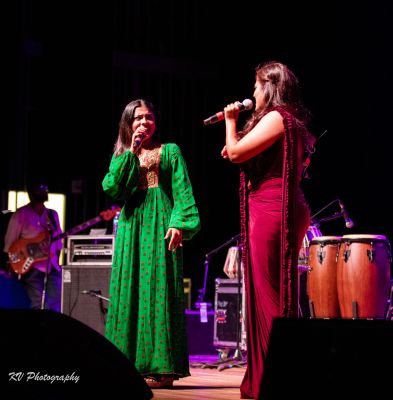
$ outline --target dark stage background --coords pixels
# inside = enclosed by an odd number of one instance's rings
[[[238,202],[238,167],[220,158],[220,152],[224,142],[224,123],[205,127],[201,121],[232,101],[252,98],[255,67],[259,62],[274,59],[287,63],[300,78],[306,103],[313,113],[313,132],[318,137],[327,131],[318,141],[304,189],[314,214],[338,197],[342,200],[355,224],[354,229],[347,229],[342,218],[323,223],[320,228],[324,235],[341,235],[354,233],[381,234],[393,240],[391,143],[392,78],[390,5],[373,2],[348,6],[334,1],[301,2],[287,1],[283,2],[251,1],[231,4],[226,1],[189,0],[185,1],[123,0],[108,2],[78,1],[38,1],[16,0],[2,6],[4,19],[2,130],[0,163],[1,171],[2,209],[6,208],[6,192],[10,189],[23,189],[27,181],[38,176],[47,181],[52,192],[67,193],[66,230],[93,217],[114,203],[102,191],[101,182],[107,170],[122,110],[130,100],[140,97],[151,98],[160,112],[159,130],[163,139],[180,144],[187,162],[202,220],[202,231],[190,242],[185,244],[185,275],[192,278],[193,302],[203,282],[205,255],[239,233]],[[223,249],[210,260],[207,300],[213,301],[214,278],[224,276],[222,270],[227,250]],[[329,216],[340,210],[336,203],[319,216]]]

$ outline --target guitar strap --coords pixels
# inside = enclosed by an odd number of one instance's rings
[[[48,209],[48,212],[49,218],[53,227],[55,231],[58,229],[57,225],[56,220],[53,214],[53,210],[52,209]]]

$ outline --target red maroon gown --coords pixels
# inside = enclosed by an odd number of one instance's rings
[[[284,119],[285,133],[284,137],[244,166],[241,176],[241,230],[243,246],[243,259],[245,266],[247,351],[247,368],[240,389],[242,398],[250,398],[260,400],[261,386],[270,333],[274,317],[296,317],[298,312],[297,273],[297,259],[301,244],[310,222],[310,212],[300,187],[304,149],[305,128],[288,112],[284,108],[276,107]]]

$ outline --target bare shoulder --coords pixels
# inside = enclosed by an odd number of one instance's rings
[[[284,121],[282,116],[278,111],[274,110],[272,110],[262,117],[258,124],[263,131],[264,131],[268,130],[271,134],[279,136],[284,133]]]
[[[283,124],[283,116],[276,110],[272,110],[262,117],[261,121],[263,120],[266,122],[276,123],[280,123]]]

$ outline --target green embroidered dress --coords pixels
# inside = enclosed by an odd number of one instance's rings
[[[142,375],[167,374],[177,377],[190,376],[189,367],[185,317],[182,254],[181,246],[174,252],[168,250],[169,239],[163,239],[169,227],[183,229],[183,240],[191,239],[200,228],[199,213],[194,199],[185,161],[178,146],[172,143],[157,146],[145,153],[143,159],[128,151],[119,156],[113,155],[108,172],[103,181],[103,188],[106,193],[116,199],[124,201],[124,206],[119,219],[110,284],[110,298],[105,335],[131,360]]]

